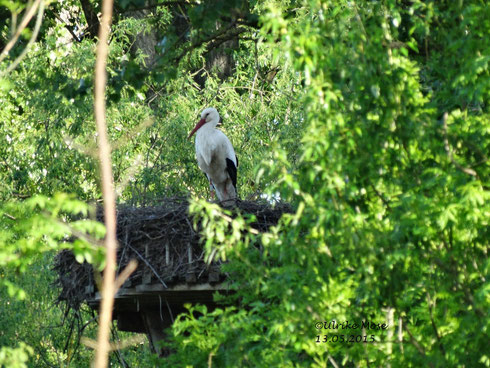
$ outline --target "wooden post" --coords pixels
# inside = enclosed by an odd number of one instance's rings
[[[211,284],[215,284],[219,282],[220,278],[220,267],[216,265],[213,265],[209,267],[208,282]]]
[[[192,247],[191,243],[188,243],[187,248],[188,256],[189,270],[186,277],[186,281],[188,284],[192,284],[197,282],[197,279],[194,271],[194,267],[191,266],[193,259]]]
[[[190,243],[188,243],[187,246],[188,256],[188,260],[189,264],[191,264],[193,260],[192,248]]]
[[[165,243],[165,261],[167,266],[171,265],[170,264],[170,255],[169,244],[167,243]]]
[[[168,313],[161,313],[157,310],[146,310],[141,312],[141,316],[143,321],[152,352],[157,354],[160,356],[167,356],[169,352],[167,348],[162,348],[159,346],[159,342],[164,340],[166,336],[165,329],[171,326],[171,321]]]

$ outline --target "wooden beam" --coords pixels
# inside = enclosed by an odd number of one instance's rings
[[[168,349],[162,348],[159,343],[164,340],[165,340],[166,336],[165,329],[171,326],[172,322],[170,318],[169,314],[162,311],[156,310],[146,310],[141,313],[141,315],[144,325],[150,345],[152,352],[157,354],[160,356],[165,356],[169,353]]]
[[[117,293],[115,299],[115,310],[139,311],[160,304],[160,299],[173,306],[180,306],[186,303],[199,303],[209,305],[214,305],[213,296],[214,292],[229,293],[227,282],[215,284],[205,283],[207,284],[180,284],[168,289],[163,288],[162,284],[138,285],[133,288],[121,288]],[[97,308],[101,300],[100,293],[96,293],[94,297],[86,302],[92,308]]]
[[[141,314],[142,313],[134,312],[120,311],[115,314],[117,319],[117,326],[118,330],[122,331],[140,333],[147,333]]]

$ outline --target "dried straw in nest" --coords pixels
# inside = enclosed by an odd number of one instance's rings
[[[220,282],[225,276],[219,274],[219,262],[209,266],[204,262],[204,250],[199,241],[201,235],[193,229],[193,221],[188,212],[188,200],[184,198],[164,199],[159,206],[137,208],[124,205],[119,206],[117,210],[117,235],[119,243],[118,254],[118,272],[124,268],[132,258],[138,260],[138,267],[126,283],[125,288],[143,284],[160,284],[166,288],[182,282],[193,283]],[[96,290],[92,266],[87,263],[79,264],[70,250],[64,250],[56,256],[54,268],[58,275],[57,283],[62,289],[57,301],[64,301],[73,309],[78,310],[81,304],[91,298]],[[251,226],[262,232],[267,231],[269,227],[276,224],[284,212],[292,212],[288,204],[278,204],[273,208],[269,204],[247,201],[240,201],[233,213],[254,214],[257,220]],[[102,219],[102,212],[98,211],[98,220]]]

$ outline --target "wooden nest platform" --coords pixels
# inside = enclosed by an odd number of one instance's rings
[[[154,341],[162,338],[158,334],[173,321],[175,315],[182,311],[184,303],[200,303],[213,307],[213,294],[217,291],[227,292],[226,275],[220,272],[220,261],[207,265],[204,260],[204,250],[200,240],[200,234],[194,230],[193,221],[188,212],[189,202],[184,198],[164,199],[159,206],[137,208],[123,205],[117,207],[117,235],[119,246],[117,253],[118,273],[134,258],[138,263],[137,268],[118,292],[115,299],[114,318],[118,320],[118,328],[123,331],[146,332]],[[87,263],[79,264],[69,249],[59,253],[55,258],[54,269],[58,275],[56,283],[61,289],[58,301],[66,303],[68,307],[77,311],[84,302],[94,309],[99,307],[100,295],[95,280],[95,275],[91,265]],[[292,210],[288,204],[278,204],[273,207],[269,204],[241,200],[232,212],[253,215],[256,219],[252,226],[258,230],[264,232],[277,223],[282,214]],[[159,332],[151,333],[150,329],[156,327]],[[99,210],[98,219],[102,219],[102,214]],[[156,325],[155,320],[160,320]]]

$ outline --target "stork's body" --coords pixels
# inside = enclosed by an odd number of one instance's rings
[[[215,189],[217,197],[225,205],[233,205],[237,197],[236,183],[237,179],[237,171],[238,161],[232,145],[230,141],[225,134],[216,128],[220,119],[217,110],[213,108],[206,108],[201,115],[201,119],[189,136],[190,137],[196,132],[195,148],[196,146],[196,156],[199,168],[206,174],[211,185]]]

